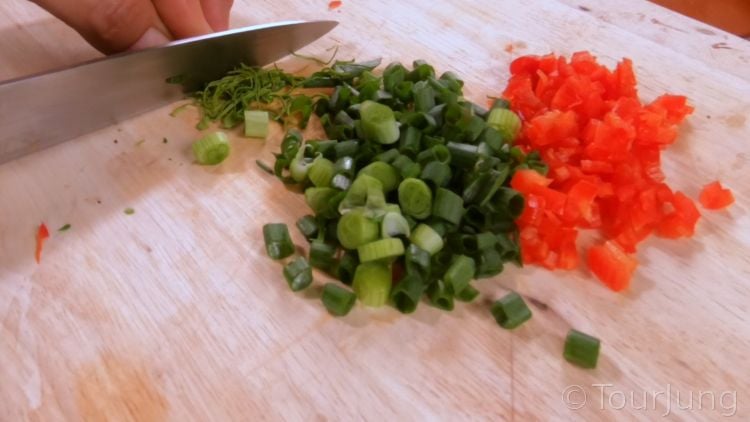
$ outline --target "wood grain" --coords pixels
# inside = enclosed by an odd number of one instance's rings
[[[339,58],[383,56],[385,61],[423,58],[465,77],[468,96],[477,102],[502,90],[510,59],[520,54],[590,50],[609,65],[626,56],[634,60],[642,98],[647,101],[664,92],[685,93],[696,107],[678,142],[662,159],[670,183],[694,198],[703,184],[718,178],[733,189],[738,202],[727,212],[705,213],[693,240],[648,240],[637,256],[641,263],[630,292],[612,294],[583,270],[550,273],[536,268],[508,269],[502,276],[479,284],[484,299],[447,314],[423,305],[414,315],[402,316],[392,309],[370,310],[358,306],[347,318],[333,319],[322,308],[315,289],[295,296],[284,285],[280,265],[264,256],[261,226],[269,221],[291,223],[306,212],[303,200],[255,167],[256,157],[269,161],[279,142],[279,127],[266,143],[232,138],[233,155],[217,169],[193,165],[188,146],[197,136],[194,110],[171,119],[170,106],[1,166],[0,180],[0,420],[329,420],[380,419],[427,420],[485,419],[498,420],[652,420],[665,413],[673,420],[750,419],[749,347],[750,285],[749,148],[750,43],[644,2],[505,1],[501,2],[349,1],[332,13],[324,1],[237,1],[231,26],[289,19],[338,19],[342,25],[304,52],[323,55],[328,47],[341,45]],[[78,62],[97,55],[71,31],[28,2],[4,2],[0,4],[0,78],[10,78]],[[496,327],[486,304],[511,288],[529,297],[535,317],[512,334]],[[571,326],[598,336],[604,343],[599,368],[589,372],[570,366],[561,357],[564,335]],[[72,230],[51,235],[40,266],[33,261],[34,229],[43,220],[52,230],[70,222]],[[581,386],[568,397],[589,400],[579,410],[570,409],[562,399],[570,386]],[[291,58],[281,63],[287,70],[312,72],[311,63]],[[714,405],[697,399],[714,395]],[[711,47],[723,42],[733,50]]]

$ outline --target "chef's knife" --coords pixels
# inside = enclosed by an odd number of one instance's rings
[[[175,42],[166,46],[112,56],[64,69],[0,83],[0,164],[21,156],[114,124],[184,97],[186,91],[197,89],[204,83],[218,78],[241,63],[259,66],[267,65],[299,49],[321,37],[337,25],[334,21],[300,22],[294,21],[247,27]],[[178,79],[180,84],[170,84],[165,81]]]

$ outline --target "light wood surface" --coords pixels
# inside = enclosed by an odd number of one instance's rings
[[[615,295],[582,270],[552,273],[538,268],[509,269],[500,277],[479,283],[484,299],[447,314],[425,305],[409,317],[390,309],[369,310],[358,306],[346,319],[328,317],[315,290],[293,295],[283,281],[280,265],[264,256],[261,226],[269,221],[291,224],[306,211],[302,196],[289,192],[254,166],[256,157],[269,161],[278,144],[279,129],[267,143],[234,138],[231,158],[215,169],[193,165],[188,146],[197,136],[194,110],[171,119],[168,107],[0,167],[0,421],[109,420],[118,421],[323,420],[459,420],[652,420],[666,413],[671,420],[750,419],[750,253],[750,144],[750,43],[645,2],[587,1],[347,1],[333,13],[324,1],[278,0],[236,1],[233,26],[289,19],[338,19],[342,25],[304,52],[324,55],[327,48],[340,44],[339,58],[427,59],[441,70],[456,70],[466,79],[468,97],[477,101],[502,91],[510,59],[520,54],[590,50],[609,65],[626,56],[634,60],[644,101],[666,92],[686,94],[696,107],[677,144],[663,156],[670,185],[695,198],[702,185],[717,178],[733,189],[738,202],[727,212],[705,212],[693,239],[678,241],[649,239],[637,255],[641,263],[629,292]],[[0,79],[71,64],[97,55],[72,32],[27,1],[0,2]],[[534,319],[513,333],[499,329],[490,316],[486,301],[501,296],[510,287],[531,298]],[[590,372],[568,365],[561,357],[564,335],[571,326],[598,336],[604,342],[599,368]],[[43,220],[53,230],[40,266],[33,261],[35,227]],[[311,63],[296,59],[283,62],[288,70],[311,72]],[[566,390],[571,401],[588,400],[579,410],[570,409],[564,400]],[[67,233],[53,231],[67,222],[73,226]]]

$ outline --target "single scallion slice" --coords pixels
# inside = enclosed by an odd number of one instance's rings
[[[192,148],[194,154],[197,162],[202,165],[217,165],[226,159],[230,152],[230,145],[226,134],[222,132],[214,132],[193,143]]]
[[[329,187],[334,176],[335,169],[334,167],[334,163],[327,159],[323,158],[319,158],[309,167],[308,177],[315,187]]]
[[[454,307],[454,299],[450,292],[442,280],[437,280],[430,285],[426,291],[432,305],[440,309],[448,311],[452,311]]]
[[[392,109],[385,105],[368,100],[362,103],[360,110],[360,114],[362,127],[365,137],[369,140],[383,144],[391,144],[397,142],[400,135],[399,128]]]
[[[347,249],[356,249],[363,245],[374,241],[378,239],[379,233],[378,223],[367,217],[362,210],[354,210],[343,215],[340,219],[337,225],[337,237],[342,246]]]
[[[398,187],[401,180],[401,178],[396,169],[391,165],[385,162],[377,161],[368,165],[360,170],[359,175],[368,175],[376,179],[381,182],[383,192],[387,194]]]
[[[563,356],[569,362],[583,368],[591,369],[596,368],[600,351],[600,340],[582,332],[572,329],[567,334],[565,343]]]
[[[456,294],[455,298],[463,302],[471,302],[475,300],[479,296],[480,292],[475,288],[472,285],[468,284],[460,293]]]
[[[395,258],[404,254],[405,250],[402,240],[397,238],[389,238],[385,239],[382,239],[362,245],[357,248],[360,262],[364,263],[374,261],[383,261],[387,262]]]
[[[444,245],[444,243],[441,235],[436,232],[433,228],[425,224],[419,224],[412,232],[410,239],[413,244],[426,251],[431,255],[433,255],[442,249]]]
[[[460,196],[450,190],[442,188],[437,188],[435,198],[433,205],[432,215],[443,219],[453,224],[459,224],[464,213],[463,200]]]
[[[407,274],[411,274],[418,275],[422,280],[426,280],[430,274],[431,264],[431,258],[429,253],[416,245],[416,244],[411,243],[407,249],[405,255],[405,265]]]
[[[476,269],[474,259],[464,255],[459,255],[454,258],[452,263],[446,272],[444,277],[444,281],[447,287],[456,295],[462,292],[474,277]]]
[[[359,263],[356,252],[352,251],[345,251],[341,257],[334,271],[335,276],[344,284],[351,285],[353,280],[356,269]]]
[[[515,139],[521,128],[521,119],[512,111],[505,108],[493,108],[490,112],[487,119],[487,125],[488,125],[496,130],[502,135],[504,142],[510,143]]]
[[[407,178],[399,184],[398,191],[399,203],[404,213],[418,219],[424,219],[430,216],[432,212],[432,193],[426,183],[421,180],[414,178]]]
[[[245,136],[253,138],[266,138],[268,134],[269,119],[269,115],[268,111],[262,110],[247,110],[244,112],[245,128]]]
[[[324,305],[329,312],[331,314],[335,316],[345,316],[351,311],[356,301],[356,296],[353,292],[334,283],[328,283],[324,286],[321,298]]]
[[[511,292],[495,302],[492,306],[491,311],[495,319],[500,326],[507,329],[513,329],[521,325],[532,317],[532,313],[521,296],[515,292]]]
[[[299,230],[307,240],[314,238],[318,233],[319,228],[317,223],[314,217],[310,215],[306,215],[297,220],[296,225]]]
[[[374,307],[379,307],[385,305],[389,297],[392,283],[392,278],[391,269],[383,263],[369,262],[359,264],[356,270],[353,283],[353,288],[358,298],[365,306]]]
[[[333,203],[336,196],[344,193],[334,188],[326,187],[312,187],[305,190],[305,199],[307,203],[313,211],[316,216],[321,216],[327,218],[333,217],[336,209]]]
[[[381,225],[381,238],[388,238],[402,236],[408,238],[410,234],[410,228],[408,222],[401,213],[395,212],[387,212],[384,216]]]
[[[396,309],[405,314],[411,313],[415,311],[418,305],[419,301],[423,294],[425,289],[424,283],[419,275],[413,274],[407,274],[394,286],[391,292],[391,298]]]
[[[282,259],[287,257],[294,253],[294,247],[286,224],[280,223],[268,224],[264,225],[263,230],[265,245],[268,255],[273,259]]]
[[[315,240],[310,244],[309,259],[310,264],[314,267],[326,271],[331,270],[336,262],[335,253],[336,255],[336,247],[328,243],[319,240]]]
[[[312,274],[312,269],[309,263],[304,257],[298,256],[286,265],[285,265],[283,270],[284,276],[291,290],[298,291],[305,289],[311,284],[313,279]]]
[[[442,187],[448,185],[452,176],[452,173],[449,165],[438,161],[431,161],[424,166],[420,177],[421,179],[432,183],[433,186],[438,187]]]

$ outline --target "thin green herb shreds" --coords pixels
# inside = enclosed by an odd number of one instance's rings
[[[296,223],[310,245],[310,263],[352,286],[357,299],[366,306],[381,306],[389,302],[403,313],[414,312],[422,300],[442,310],[452,310],[456,301],[472,302],[480,295],[472,280],[496,276],[508,262],[517,264],[521,262],[515,220],[524,208],[523,197],[508,186],[515,169],[542,161],[512,146],[521,120],[501,101],[487,111],[463,98],[463,82],[451,71],[438,76],[431,65],[417,60],[410,69],[397,62],[389,65],[380,76],[372,71],[380,64],[379,59],[364,63],[338,62],[295,84],[308,87],[330,87],[331,95],[318,97],[312,105],[329,139],[305,141],[299,131],[290,130],[284,138],[273,171],[284,183],[300,185],[313,214]],[[519,325],[531,314],[519,315],[512,306],[507,309],[495,307],[493,316],[508,328]],[[347,314],[351,295],[346,295],[340,310],[334,295],[343,292],[329,287],[325,306],[335,315]]]

